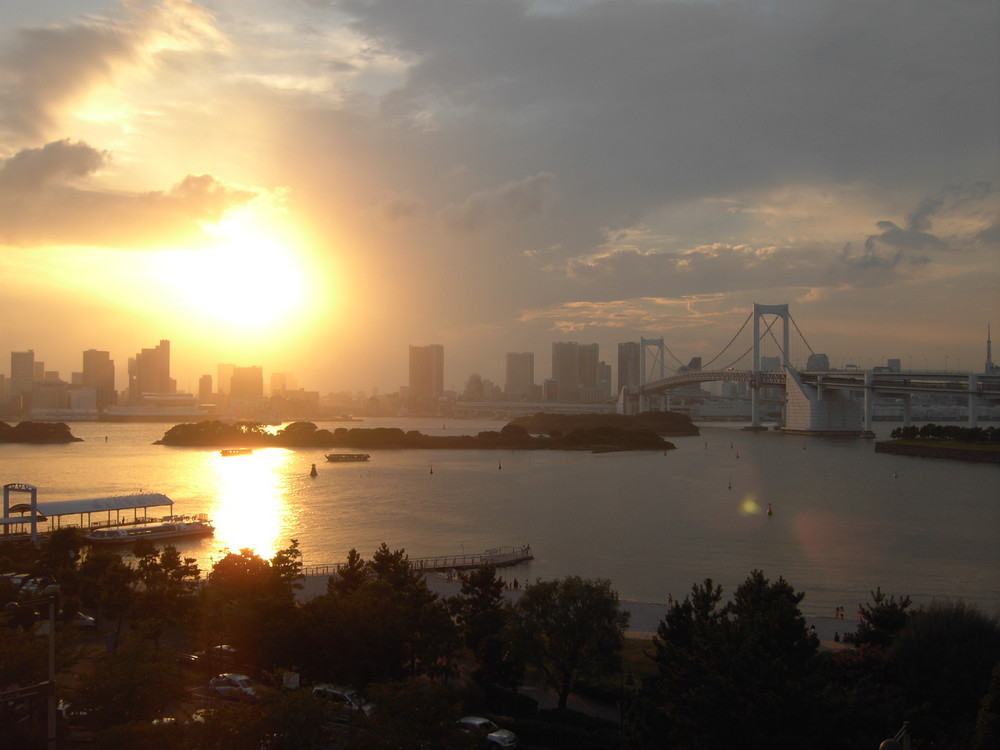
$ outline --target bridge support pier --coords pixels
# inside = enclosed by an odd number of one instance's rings
[[[866,411],[858,400],[852,398],[848,391],[824,388],[820,377],[815,385],[805,382],[795,369],[786,367],[786,380],[787,408],[784,431],[795,434],[822,435],[866,436],[870,434],[870,418],[866,421]]]
[[[978,400],[977,388],[978,378],[976,373],[970,373],[968,377],[969,392],[968,397],[968,425],[971,429],[977,426],[978,418]]]

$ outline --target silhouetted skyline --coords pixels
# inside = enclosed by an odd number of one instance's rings
[[[293,372],[320,390],[397,390],[405,381],[408,345],[442,344],[447,353],[445,388],[459,387],[471,372],[502,383],[507,352],[535,352],[540,364],[553,341],[597,343],[609,363],[617,343],[661,336],[682,360],[720,350],[754,303],[789,304],[811,343],[837,362],[879,363],[896,356],[913,367],[980,369],[987,323],[1000,321],[997,178],[1000,173],[1000,5],[984,0],[949,7],[933,0],[890,0],[880,3],[600,0],[283,3],[236,0],[130,3],[113,0],[53,0],[0,4],[0,134],[0,263],[5,281],[0,352],[34,349],[62,373],[78,369],[78,352],[98,347],[121,359],[162,337],[174,343],[174,377],[187,389],[216,362],[244,362]]]

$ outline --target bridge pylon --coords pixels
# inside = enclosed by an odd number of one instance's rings
[[[754,303],[753,308],[753,379],[751,383],[751,429],[757,429],[761,428],[760,417],[760,393],[761,389],[760,376],[761,371],[760,356],[760,319],[766,315],[774,315],[782,317],[782,371],[788,370],[789,362],[789,304],[769,305]]]
[[[640,349],[640,387],[651,381],[661,380],[666,377],[665,362],[665,345],[663,337],[655,339],[641,338]],[[648,410],[648,397],[640,392],[639,405],[639,413]]]

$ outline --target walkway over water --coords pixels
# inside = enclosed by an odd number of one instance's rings
[[[426,572],[445,572],[455,570],[466,570],[479,568],[489,564],[499,567],[508,567],[532,560],[533,556],[529,544],[519,547],[511,546],[491,548],[480,553],[476,553],[410,558],[409,562],[413,569]],[[305,565],[302,570],[303,576],[329,576],[338,573],[344,563]]]

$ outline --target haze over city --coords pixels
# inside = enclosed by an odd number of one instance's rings
[[[542,378],[555,340],[600,343],[602,360],[614,361],[616,343],[660,336],[681,359],[717,353],[734,334],[755,303],[788,303],[805,336],[836,365],[901,359],[903,366],[981,370],[987,325],[999,326],[1000,6],[992,2],[663,2],[612,0],[342,2],[7,0],[0,7],[0,318],[0,353],[33,349],[49,370],[77,372],[84,349],[106,349],[118,363],[162,339],[172,341],[172,374],[185,391],[222,361],[290,372],[309,390],[396,390],[406,382],[409,345],[443,344],[446,388],[458,390],[473,371],[502,384],[505,352],[534,351]]]

